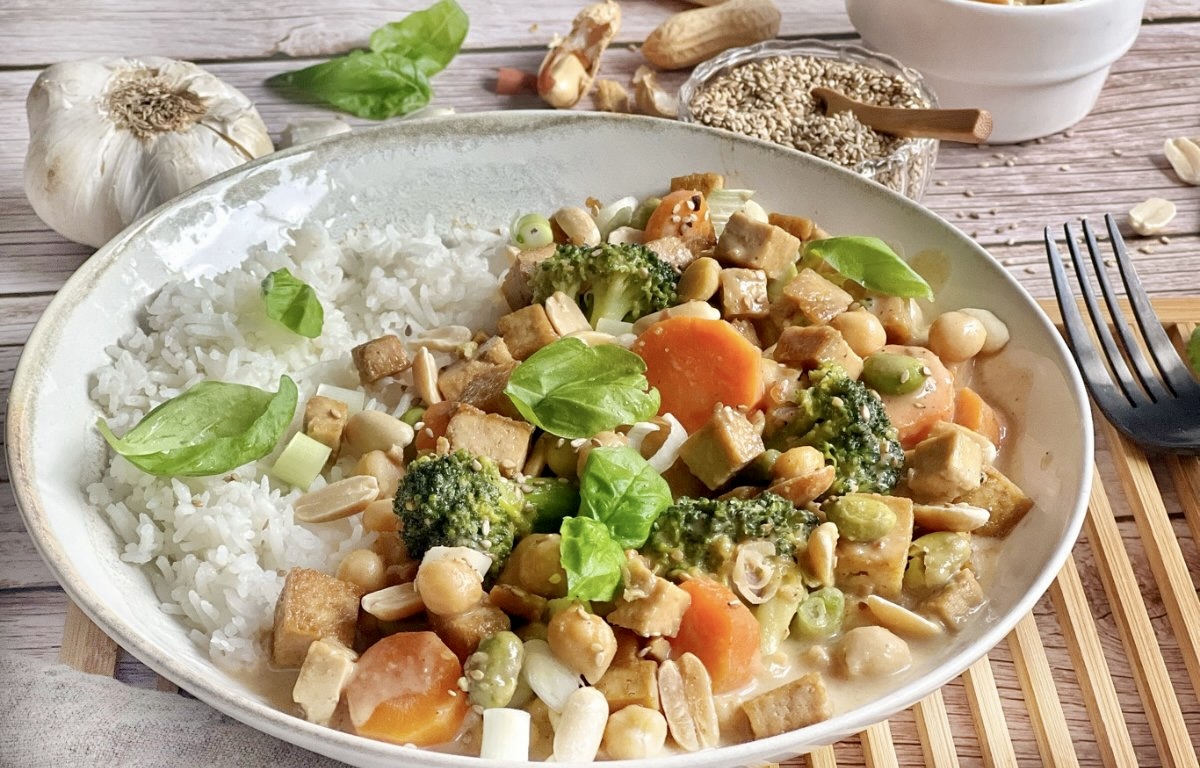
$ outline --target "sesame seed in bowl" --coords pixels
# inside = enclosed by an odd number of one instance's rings
[[[890,58],[853,45],[804,40],[796,41],[771,41],[729,50],[698,66],[680,90],[678,118],[791,147],[850,169],[915,200],[921,199],[936,159],[938,141],[933,139],[906,139],[883,134],[865,125],[848,111],[825,116],[809,92],[816,87],[831,88],[859,101],[885,107],[928,108],[937,106],[936,97],[924,84],[919,74]]]

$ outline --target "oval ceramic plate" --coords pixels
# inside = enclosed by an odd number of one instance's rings
[[[236,267],[252,245],[284,243],[287,230],[307,220],[324,221],[334,234],[365,223],[420,222],[429,213],[442,225],[455,220],[493,226],[506,224],[517,211],[550,210],[591,197],[602,200],[661,192],[671,176],[702,170],[721,171],[733,186],[753,188],[766,208],[812,216],[829,232],[878,235],[936,270],[940,305],[988,308],[1008,322],[1013,341],[1003,354],[1022,380],[1037,383],[1036,391],[1015,387],[1004,406],[1015,423],[1030,425],[1010,447],[1008,470],[1038,505],[1005,542],[995,571],[985,585],[991,599],[986,614],[949,639],[943,653],[896,678],[886,695],[810,728],[742,745],[657,759],[657,766],[739,766],[782,757],[836,741],[909,706],[953,678],[1003,638],[1044,592],[1069,553],[1082,521],[1092,462],[1092,429],[1083,389],[1064,345],[1038,308],[1006,272],[965,236],[921,207],[849,172],[793,151],[690,125],[629,116],[524,112],[474,115],[395,124],[282,152],[229,173],[168,203],[106,245],[65,284],[33,331],[15,376],[8,414],[8,459],[17,500],[33,540],[68,593],[112,638],[150,667],[214,707],[269,734],[355,765],[475,766],[479,760],[383,744],[310,724],[277,708],[249,686],[217,669],[176,620],[160,611],[147,577],[118,558],[117,538],[87,502],[83,487],[98,474],[105,447],[93,427],[98,413],[88,398],[91,373],[108,361],[103,349],[134,329],[142,303],[167,281]]]

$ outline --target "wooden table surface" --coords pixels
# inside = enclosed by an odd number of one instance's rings
[[[1150,0],[1139,40],[1114,69],[1093,113],[1070,131],[1018,146],[970,147],[944,144],[924,203],[989,249],[1036,298],[1052,295],[1041,239],[1042,226],[1110,212],[1123,216],[1135,204],[1154,195],[1175,201],[1179,210],[1166,238],[1129,238],[1138,269],[1153,295],[1200,295],[1200,189],[1182,184],[1173,174],[1161,151],[1164,138],[1200,134],[1200,3],[1196,0]],[[21,168],[28,140],[23,100],[41,68],[56,61],[98,55],[161,55],[194,60],[247,93],[276,136],[292,119],[327,114],[318,106],[284,102],[263,87],[264,78],[363,45],[370,30],[424,3],[398,5],[377,0],[332,3],[313,0],[281,0],[261,7],[232,0],[186,3],[175,0],[31,0],[0,4],[0,402],[6,400],[23,342],[55,291],[93,251],[57,236],[40,222],[23,195]],[[539,107],[536,97],[502,97],[492,91],[495,69],[506,66],[535,69],[552,34],[566,30],[578,6],[561,0],[460,0],[472,20],[464,52],[434,80],[435,104],[466,111]],[[48,660],[58,658],[68,601],[32,546],[18,514],[5,467],[0,467],[0,648]],[[1135,560],[1135,571],[1190,740],[1192,756],[1200,746],[1200,704],[1169,626],[1174,602],[1163,603],[1149,565]],[[1052,764],[1041,732],[1022,714],[1021,686],[1005,647],[992,653],[992,665],[1016,759],[1025,765]],[[635,47],[667,15],[691,6],[671,0],[625,0],[622,32],[605,60],[605,76],[627,81],[641,59]],[[855,39],[840,0],[779,0],[784,19],[781,36]],[[1129,666],[1115,665],[1110,670],[1127,712],[1131,742],[1141,766],[1167,764],[1138,704]],[[1118,765],[1123,763],[1097,744],[1084,702],[1067,698],[1063,707],[1080,765]],[[1200,578],[1195,521],[1181,512],[1180,499],[1168,489],[1163,493],[1187,575],[1184,600]],[[1103,646],[1119,650],[1123,639],[1096,572],[1081,566],[1080,575]],[[911,718],[893,721],[894,764],[913,765],[922,761],[922,747]],[[1050,670],[1072,675],[1071,644],[1042,628]],[[154,686],[153,673],[123,654],[117,676],[133,685]],[[1116,523],[1129,548],[1137,548],[1138,528],[1120,499],[1112,499]],[[865,740],[859,752],[837,751],[838,765],[879,764]],[[965,709],[951,707],[950,721],[957,739],[974,727]],[[960,751],[960,764],[994,764],[993,758],[969,747]],[[1107,486],[1115,463],[1103,447],[1097,463]],[[1034,615],[1053,611],[1047,596]]]

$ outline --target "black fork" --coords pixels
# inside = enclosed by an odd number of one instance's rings
[[[1097,345],[1080,313],[1050,227],[1045,229],[1045,240],[1057,301],[1071,349],[1092,398],[1109,421],[1128,438],[1152,450],[1180,453],[1200,454],[1200,386],[1165,332],[1132,265],[1112,214],[1104,218],[1120,276],[1142,341],[1123,316],[1092,227],[1085,219],[1082,224],[1083,239],[1107,312],[1107,318],[1099,304],[1072,224],[1064,225],[1067,246]],[[1109,328],[1110,319],[1116,335]],[[1150,359],[1143,352],[1143,343]]]

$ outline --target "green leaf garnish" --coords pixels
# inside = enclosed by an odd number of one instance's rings
[[[580,516],[595,519],[605,524],[615,541],[624,549],[641,547],[645,543],[653,524],[658,517],[674,500],[667,481],[634,449],[627,447],[597,447],[590,450],[580,482]]]
[[[182,394],[157,406],[122,437],[118,438],[102,419],[96,426],[113,449],[146,473],[159,476],[206,476],[220,474],[265,456],[274,448],[290,423],[297,405],[298,393],[295,383],[286,375],[281,377],[278,392],[271,393],[251,386],[213,381],[201,382]]]
[[[623,548],[611,535],[607,526],[601,522],[587,517],[570,517],[563,520],[560,530],[560,559],[567,576],[568,590],[567,597],[582,600],[608,601],[612,599],[622,580],[622,569],[625,559]]]
[[[457,55],[466,36],[469,25],[468,17],[455,0],[440,0],[426,10],[411,13],[401,21],[388,24],[372,33],[369,51],[360,50],[307,68],[274,76],[267,81],[268,85],[295,88],[359,117],[380,120],[417,111],[429,103],[432,91],[428,78],[439,72]]]
[[[844,277],[871,291],[904,298],[916,298],[933,299],[933,292],[929,284],[883,241],[877,238],[861,236],[846,236],[829,238],[811,241],[804,246],[804,256],[820,258]]]
[[[288,269],[284,268],[271,273],[262,281],[262,292],[267,315],[297,334],[310,338],[317,338],[322,331],[324,315],[322,306],[313,288],[292,275]]]
[[[602,345],[590,347],[579,339],[567,337],[554,342],[538,350],[514,369],[505,391],[525,420],[559,437],[584,438],[618,426],[648,419],[657,413],[660,402],[658,391],[649,386],[645,376],[646,365],[638,355],[618,345]]]

